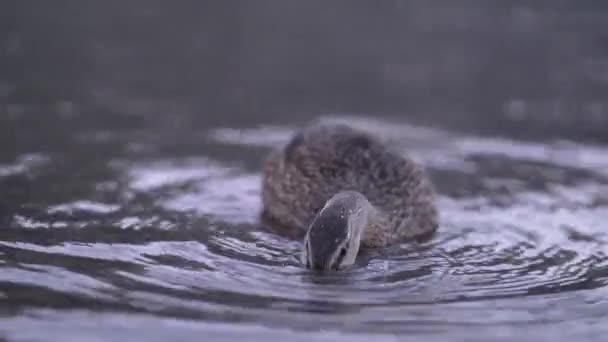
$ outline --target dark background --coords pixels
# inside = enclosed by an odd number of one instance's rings
[[[164,324],[150,316],[232,322],[254,322],[291,329],[401,333],[427,341],[440,336],[518,340],[605,340],[607,263],[605,179],[608,147],[608,0],[467,1],[319,0],[112,1],[0,0],[0,342],[5,335],[65,341],[93,335],[99,340],[120,340],[119,335],[152,341],[169,335],[189,338],[221,333],[205,324]],[[494,144],[497,140],[450,136],[420,134],[414,151],[431,154],[430,176],[436,181],[446,230],[429,248],[396,258],[386,273],[375,267],[356,275],[318,283],[285,266],[297,250],[271,236],[250,235],[252,226],[231,220],[254,216],[261,161],[269,149],[210,139],[207,128],[283,123],[297,125],[322,114],[345,113],[420,123],[473,133],[531,139],[567,139],[603,142],[604,146],[528,144],[513,139],[477,149],[467,143]],[[250,338],[269,339],[259,330],[236,329],[231,324],[227,329]],[[287,133],[287,128],[252,131],[256,134]],[[157,186],[139,191],[134,185],[141,180]],[[146,320],[123,313],[147,314]]]
[[[48,131],[63,129],[55,122],[66,117],[77,118],[79,126],[187,125],[201,128],[214,125],[243,126],[258,123],[303,121],[318,115],[340,112],[407,119],[412,121],[487,134],[503,134],[525,138],[563,138],[608,141],[608,2],[604,1],[256,1],[177,1],[0,1],[0,99],[4,142],[13,143],[36,125],[46,125]]]

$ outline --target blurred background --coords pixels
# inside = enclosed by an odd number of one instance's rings
[[[0,341],[170,340],[199,341],[210,334],[224,341],[267,340],[281,336],[293,341],[369,341],[367,333],[396,334],[415,341],[474,340],[601,341],[608,333],[608,152],[608,1],[591,0],[483,1],[341,1],[156,1],[50,1],[0,0]],[[422,162],[437,185],[442,222],[438,236],[424,246],[404,244],[329,283],[312,281],[297,260],[302,243],[272,234],[257,220],[260,209],[260,162],[272,147],[285,143],[297,126],[328,114],[393,137],[392,144]]]
[[[61,128],[60,120],[70,117],[70,129],[88,125],[102,126],[155,125],[206,127],[217,125],[246,125],[258,122],[300,122],[325,113],[349,113],[402,118],[421,123],[487,134],[504,134],[521,138],[563,138],[608,141],[608,3],[600,1],[380,1],[186,1],[175,3],[136,0],[103,2],[60,1],[56,2],[8,1],[0,2],[0,97],[4,143],[15,143],[14,129],[24,123],[24,116],[33,115],[32,120]]]

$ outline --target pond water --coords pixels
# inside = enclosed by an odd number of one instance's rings
[[[426,340],[537,340],[542,341],[603,340],[608,332],[608,147],[562,140],[527,141],[479,136],[360,116],[334,115],[325,120],[339,120],[372,131],[425,165],[438,190],[441,228],[431,240],[419,244],[405,243],[368,256],[353,269],[331,275],[314,275],[298,265],[299,241],[275,233],[260,224],[260,163],[270,148],[285,143],[298,125],[257,124],[246,127],[170,128],[159,126],[114,129],[103,124],[85,130],[70,126],[79,118],[59,115],[19,136],[15,150],[4,149],[0,170],[0,339],[27,341],[191,340],[263,340],[280,337],[295,341]],[[5,127],[24,127],[38,120],[35,114],[22,112],[3,120]]]

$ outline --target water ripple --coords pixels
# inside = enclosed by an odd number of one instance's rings
[[[604,228],[608,220],[607,179],[608,160],[598,147],[567,144],[532,144],[475,137],[462,137],[442,131],[423,131],[407,126],[350,119],[352,123],[378,131],[385,131],[396,147],[409,146],[408,153],[424,162],[438,186],[441,227],[436,237],[426,242],[397,245],[386,250],[366,252],[352,269],[329,275],[312,274],[298,265],[301,240],[273,233],[259,222],[260,174],[235,161],[186,156],[149,161],[115,158],[108,162],[108,169],[115,173],[110,187],[107,179],[96,181],[93,195],[56,201],[45,206],[21,208],[11,216],[10,229],[0,230],[0,304],[44,316],[40,306],[71,309],[61,313],[58,324],[64,324],[80,310],[94,306],[115,314],[130,313],[144,324],[176,318],[200,321],[257,323],[299,331],[336,331],[345,336],[353,332],[379,333],[430,333],[459,330],[463,336],[473,331],[500,332],[504,337],[526,326],[530,336],[542,335],[535,325],[545,328],[572,324],[572,334],[580,333],[575,322],[596,325],[608,312],[608,236]],[[271,126],[237,132],[227,129],[209,132],[210,146],[232,144],[244,148],[266,148],[286,139],[294,129],[288,127]],[[34,319],[9,317],[0,320],[6,323],[46,327]],[[100,313],[105,326],[118,324]]]

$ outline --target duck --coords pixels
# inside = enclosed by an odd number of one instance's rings
[[[415,240],[433,235],[439,227],[439,213],[435,202],[436,194],[435,188],[422,165],[372,134],[344,123],[317,122],[308,124],[296,131],[284,145],[272,150],[262,163],[262,215],[279,225],[302,233],[304,237],[300,258],[301,265],[309,269],[326,271],[346,269],[354,265],[360,250],[385,248],[390,245]]]

